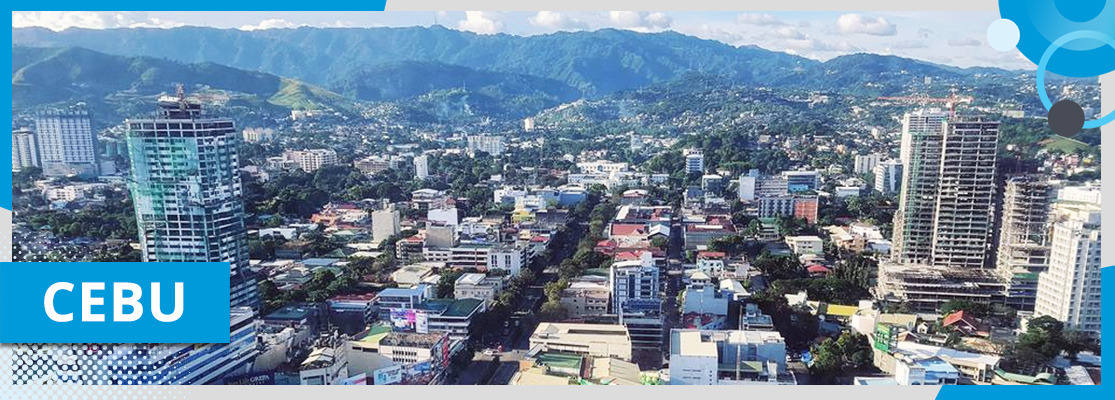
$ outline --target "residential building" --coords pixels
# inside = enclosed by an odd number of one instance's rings
[[[920,311],[935,312],[945,303],[951,300],[964,300],[984,304],[1001,302],[1008,285],[994,270],[977,268],[934,266],[914,264],[880,263],[877,281],[876,296],[881,300],[889,302],[904,302],[912,309]]]
[[[231,307],[258,307],[257,282],[248,269],[249,261],[242,186],[240,177],[238,147],[240,136],[232,119],[207,117],[198,103],[189,101],[182,94],[178,97],[163,96],[158,102],[158,114],[152,119],[129,119],[125,123],[131,163],[129,187],[134,204],[143,261],[151,262],[229,262],[231,269]],[[165,162],[171,159],[179,162]]]
[[[512,276],[518,276],[519,273],[526,261],[524,253],[522,250],[513,245],[505,245],[492,248],[488,251],[486,267],[488,271],[495,270],[503,270],[508,272]]]
[[[876,165],[874,169],[874,189],[880,193],[887,195],[895,194],[901,192],[903,177],[904,165],[898,160],[887,160]]]
[[[254,128],[251,127],[243,129],[242,134],[244,142],[249,143],[257,143],[270,141],[274,136],[274,129],[268,128]]]
[[[305,172],[311,173],[325,166],[334,165],[338,164],[339,160],[336,151],[329,149],[307,149],[303,150],[289,150],[285,151],[283,157],[298,165],[298,167]]]
[[[684,155],[685,157],[685,170],[687,174],[700,173],[704,172],[704,155],[700,150],[690,149],[685,151]]]
[[[757,178],[755,176],[745,175],[740,177],[738,187],[738,197],[740,201],[747,202],[751,202],[756,200],[756,182]]]
[[[88,112],[82,109],[70,109],[68,110],[51,110],[38,112],[35,117],[35,137],[38,147],[38,157],[44,175],[49,177],[74,175],[94,178],[99,172],[99,155],[96,135],[92,128]],[[154,130],[154,126],[143,128]]]
[[[765,384],[795,384],[787,375],[785,342],[778,332],[760,331],[728,331],[676,329],[671,332],[669,373],[671,385]]]
[[[999,246],[997,252],[997,272],[1011,283],[1006,297],[1007,305],[1021,311],[1033,311],[1037,292],[1038,275],[1048,269],[1050,250],[1049,229],[1048,229],[1052,190],[1047,176],[1026,175],[1007,178],[1000,220]]]
[[[392,167],[392,163],[390,157],[386,157],[378,155],[373,155],[354,161],[353,166],[367,176],[372,176],[386,171]]]
[[[337,339],[314,348],[303,362],[299,365],[299,385],[329,385],[337,383],[347,378],[349,366],[346,356],[345,342]]]
[[[571,353],[596,357],[612,357],[627,361],[632,361],[632,341],[627,329],[624,325],[597,324],[555,323],[541,322],[537,327],[529,339],[530,348],[541,347],[542,351]]]
[[[895,215],[892,260],[903,263],[918,263],[950,267],[983,268],[987,263],[995,186],[996,161],[999,123],[985,120],[979,117],[959,117],[950,119],[947,114],[918,112],[905,115],[902,152],[906,169],[898,211]]]
[[[1051,248],[1048,270],[1041,274],[1038,283],[1035,316],[1051,316],[1065,323],[1065,329],[1079,330],[1099,335],[1101,326],[1100,322],[1101,234],[1100,225],[1101,211],[1099,202],[1059,201],[1054,206],[1054,219],[1051,238]]]
[[[708,175],[704,175],[701,180],[701,190],[708,196],[717,197],[724,191],[724,179],[721,175],[710,174]]]
[[[473,154],[481,152],[487,153],[492,156],[499,156],[506,150],[505,139],[503,136],[493,135],[469,135],[467,138],[467,148],[469,153]]]
[[[25,129],[14,129],[12,135],[12,172],[18,172],[25,168],[37,167],[41,167],[35,136],[30,130]]]
[[[864,174],[873,172],[876,166],[880,161],[882,155],[876,154],[867,154],[863,155],[856,155],[854,159],[854,166],[853,171],[857,174]]]
[[[429,175],[429,171],[428,156],[424,155],[420,155],[415,157],[413,161],[415,168],[415,174],[417,179],[421,180],[425,180]]]
[[[823,243],[822,239],[816,236],[787,236],[784,241],[796,255],[824,255]]]

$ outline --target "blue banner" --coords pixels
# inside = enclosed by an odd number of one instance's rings
[[[0,263],[0,343],[228,343],[230,338],[230,265],[226,263],[152,263],[102,262],[44,263]]]

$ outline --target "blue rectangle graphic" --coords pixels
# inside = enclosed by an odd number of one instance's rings
[[[230,338],[230,263],[52,262],[0,263],[0,343],[228,343]]]

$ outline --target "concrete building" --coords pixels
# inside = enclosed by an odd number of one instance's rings
[[[1007,305],[1022,311],[1033,311],[1036,298],[1038,275],[1048,269],[1050,252],[1049,239],[1049,219],[1052,191],[1047,177],[1034,175],[1009,177],[1006,183],[1000,220],[999,246],[996,255],[996,269],[1003,278],[1010,281],[1009,291],[1006,298]]]
[[[949,267],[982,268],[987,264],[988,248],[994,203],[998,130],[999,124],[976,117],[949,118],[947,114],[918,112],[905,115],[902,152],[906,168],[898,210],[895,217],[892,260],[902,263],[918,263]]]
[[[12,172],[18,172],[25,168],[37,167],[41,167],[35,136],[29,129],[14,129],[12,135]]]
[[[751,202],[756,200],[756,182],[757,178],[755,176],[745,175],[740,177],[738,187],[738,197],[740,201],[747,202]]]
[[[719,175],[711,174],[709,175],[704,175],[701,180],[701,190],[708,196],[718,196],[724,191],[724,178]]]
[[[820,172],[815,170],[811,171],[805,170],[797,171],[783,171],[780,176],[787,181],[787,190],[792,193],[797,192],[802,192],[818,190],[821,184],[820,176]]]
[[[700,173],[704,172],[704,155],[700,150],[690,149],[685,151],[684,155],[685,157],[685,170],[687,174]]]
[[[895,194],[901,192],[903,177],[904,165],[898,160],[887,160],[876,165],[874,169],[874,189],[880,193],[887,195]]]
[[[149,262],[228,262],[231,266],[231,307],[258,307],[257,282],[248,269],[249,261],[242,188],[240,179],[238,146],[240,138],[232,119],[206,117],[199,103],[186,100],[184,94],[177,97],[164,96],[158,100],[158,115],[151,119],[130,119],[125,122],[131,165],[129,188],[133,199],[143,260]],[[170,164],[167,159],[182,160]]]
[[[491,135],[469,135],[467,138],[467,149],[470,154],[481,152],[487,153],[492,156],[496,156],[500,155],[506,150],[505,139],[503,136]]]
[[[816,236],[787,236],[784,241],[796,255],[824,255],[823,240]]]
[[[1039,278],[1035,311],[1035,316],[1051,316],[1065,323],[1065,328],[1084,331],[1099,335],[1101,324],[1100,299],[1101,237],[1100,225],[1101,211],[1099,202],[1059,201],[1054,208],[1049,267]]]
[[[298,168],[309,174],[325,166],[338,164],[339,160],[336,152],[330,149],[307,149],[303,150],[287,150],[282,157],[298,165]]]
[[[372,213],[372,231],[373,241],[379,243],[394,235],[398,235],[401,230],[401,219],[400,212],[395,209],[393,205],[390,205],[384,209],[377,210]]]
[[[426,179],[429,175],[429,171],[428,156],[424,155],[420,155],[415,157],[413,161],[415,168],[415,174],[417,179],[422,180]]]
[[[889,302],[904,302],[914,310],[930,312],[936,312],[942,305],[950,300],[964,300],[984,304],[1001,303],[1008,285],[994,270],[977,268],[932,266],[915,264],[882,263],[879,268],[876,291],[876,296],[881,300]]]
[[[626,327],[621,325],[597,324],[550,323],[544,322],[539,324],[529,339],[530,348],[540,346],[543,351],[572,353],[594,357],[612,357],[631,362],[632,356],[632,342]]]
[[[764,384],[794,384],[783,376],[787,374],[786,363],[786,349],[784,340],[778,332],[754,331],[723,331],[681,330],[676,329],[671,332],[669,376],[669,384],[674,385]]]
[[[377,155],[373,155],[354,161],[353,165],[355,168],[363,173],[364,175],[371,176],[381,173],[391,168],[391,158]]]
[[[96,135],[92,128],[88,112],[80,109],[41,111],[35,115],[35,136],[38,146],[38,157],[44,175],[49,177],[74,175],[93,178],[99,174],[99,155]],[[155,126],[143,128],[154,130]]]
[[[877,154],[867,154],[863,155],[856,155],[854,159],[854,166],[853,171],[857,174],[863,174],[873,172],[876,166],[881,161],[881,155]]]
[[[510,276],[518,276],[523,266],[526,262],[524,252],[520,249],[513,245],[503,245],[491,248],[487,254],[487,261],[486,266],[488,271],[495,270],[502,270],[507,271]]]
[[[510,278],[493,276],[489,277],[483,274],[477,273],[468,273],[460,276],[454,283],[454,299],[479,299],[491,303],[505,287]]]
[[[569,286],[562,291],[560,301],[569,314],[570,319],[600,316],[608,313],[612,293],[608,283],[608,278],[589,275],[572,279]]]

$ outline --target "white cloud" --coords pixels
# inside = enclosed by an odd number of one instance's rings
[[[785,23],[772,14],[756,13],[742,13],[737,16],[736,20],[738,23],[751,25],[766,26],[775,26],[784,25]]]
[[[99,12],[77,11],[44,11],[40,12],[12,12],[12,28],[33,27],[41,27],[57,31],[73,28],[100,29],[121,28],[170,28],[182,26],[182,23],[149,17],[146,12]]]
[[[609,19],[612,24],[619,28],[627,29],[642,32],[651,32],[664,30],[668,28],[672,25],[672,18],[661,12],[631,11],[609,11]]]
[[[983,44],[980,40],[973,38],[965,38],[963,39],[952,39],[948,41],[948,46],[959,47],[977,47]]]
[[[255,25],[244,25],[237,29],[247,31],[277,29],[288,29],[295,28],[306,25],[302,24],[298,24],[281,19],[266,19]]]
[[[476,11],[465,11],[466,19],[462,20],[458,22],[458,28],[462,30],[469,31],[480,34],[495,34],[503,30],[504,24],[499,19],[499,14],[494,12]]]
[[[845,34],[862,34],[878,36],[893,36],[897,34],[897,26],[882,17],[871,18],[858,14],[853,13],[851,14],[844,14],[839,17],[837,21],[837,28],[840,33]]]
[[[553,11],[540,11],[528,19],[532,25],[554,30],[578,30],[587,29],[588,25],[585,22],[561,12]]]
[[[798,40],[807,38],[807,35],[806,35],[796,28],[789,26],[783,26],[772,31],[773,35],[778,37],[788,39],[796,39]]]

